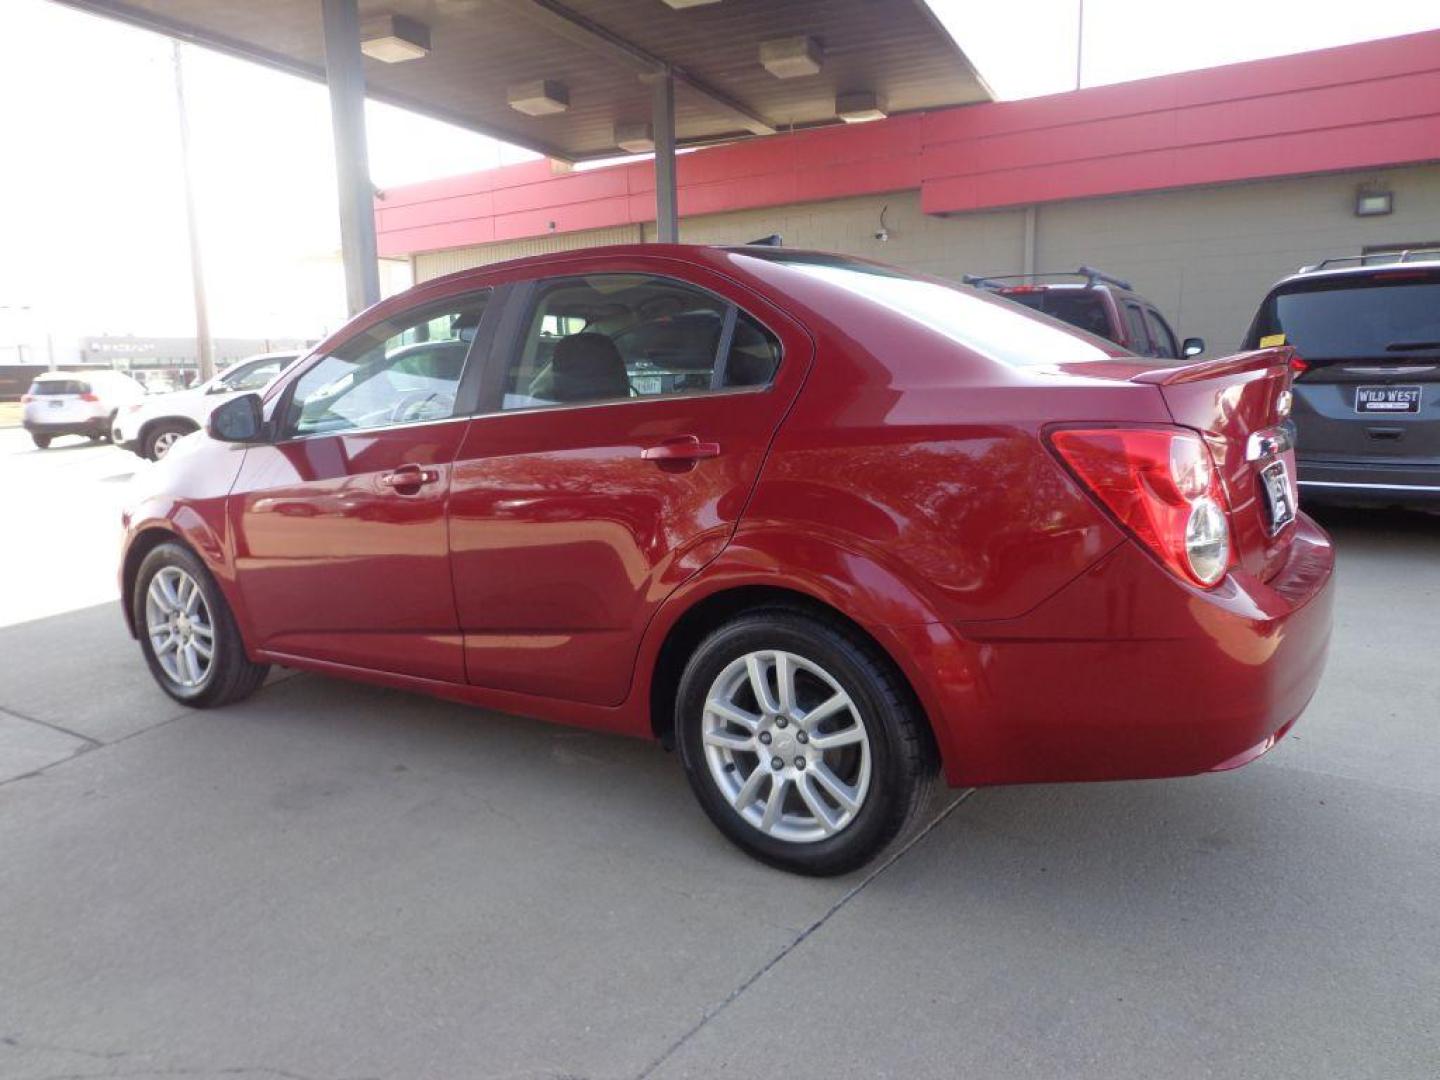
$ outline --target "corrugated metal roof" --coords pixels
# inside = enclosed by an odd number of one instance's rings
[[[637,64],[620,55],[626,44],[683,72],[676,91],[677,134],[682,145],[746,136],[759,118],[778,130],[833,122],[836,92],[874,91],[892,113],[988,100],[989,94],[970,63],[920,0],[726,0],[678,12],[659,0],[477,0],[361,0],[361,18],[387,13],[410,16],[430,28],[431,53],[422,59],[395,64],[364,61],[369,94],[554,156],[576,160],[614,155],[613,123],[650,119],[650,93]],[[323,76],[321,0],[60,0],[73,6],[145,26],[313,77]],[[818,75],[783,80],[770,75],[758,62],[761,41],[792,36],[813,36],[824,48],[824,66]],[[570,88],[569,111],[533,119],[508,108],[507,86],[539,78],[558,79]],[[600,44],[592,34],[556,32],[571,16],[615,38],[623,48]],[[696,90],[698,84],[717,92],[712,96]],[[739,107],[728,110],[716,97]]]

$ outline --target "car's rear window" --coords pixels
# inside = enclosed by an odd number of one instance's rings
[[[46,396],[79,395],[90,392],[90,386],[84,382],[73,380],[46,380],[34,380],[28,392],[33,396]]]
[[[1253,348],[1264,338],[1280,333],[1309,362],[1348,359],[1397,359],[1440,354],[1440,273],[1397,270],[1358,279],[1297,282],[1280,288],[1264,302],[1246,343]]]
[[[1100,293],[1089,290],[1043,288],[1023,291],[1000,290],[999,294],[1006,299],[1049,315],[1068,324],[1103,337],[1109,337],[1111,330],[1106,304]]]
[[[970,287],[912,277],[888,267],[838,258],[797,253],[755,253],[759,257],[791,268],[806,275],[839,286],[856,295],[896,310],[974,351],[1014,367],[1039,367],[1064,362],[1108,360],[1119,348],[1090,334],[1028,311]]]

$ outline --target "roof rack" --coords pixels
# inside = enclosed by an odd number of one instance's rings
[[[1348,265],[1355,266],[1383,265],[1393,263],[1404,263],[1416,257],[1440,258],[1440,246],[1428,246],[1418,248],[1371,252],[1353,256],[1328,258],[1314,264],[1302,266],[1297,273],[1309,273],[1328,268]]]
[[[1076,270],[1007,275],[987,275],[983,276],[967,274],[961,279],[965,284],[983,288],[1001,288],[1007,282],[1033,280],[1041,278],[1074,277],[1086,278],[1087,287],[1093,287],[1100,281],[1128,291],[1133,289],[1131,283],[1087,265],[1081,265]]]

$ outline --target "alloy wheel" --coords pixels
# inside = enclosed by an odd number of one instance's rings
[[[713,681],[705,701],[701,735],[708,770],[719,791],[743,820],[766,836],[794,843],[812,843],[834,835],[849,826],[863,805],[871,783],[871,741],[861,712],[836,679],[817,663],[788,651],[765,650],[746,653],[726,666]]]
[[[157,461],[163,458],[180,438],[182,433],[171,430],[166,430],[155,437],[152,444],[153,452]]]
[[[214,655],[214,622],[198,582],[185,570],[175,566],[165,566],[155,573],[147,589],[145,607],[146,629],[155,657],[166,676],[179,687],[193,689],[203,684],[209,675]]]

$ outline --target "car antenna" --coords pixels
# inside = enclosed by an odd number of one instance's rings
[[[783,238],[781,234],[777,233],[773,233],[769,235],[749,242],[747,246],[764,246],[779,247],[783,246]]]

